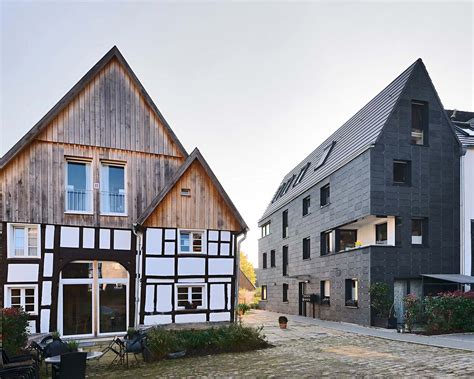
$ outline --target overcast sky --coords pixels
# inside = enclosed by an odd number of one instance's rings
[[[243,250],[256,262],[258,232],[257,223],[283,176],[416,59],[422,58],[445,107],[474,111],[473,90],[473,2],[335,2],[194,2],[190,3],[132,2],[8,2],[0,0],[1,24],[0,156],[4,153],[36,123],[113,45],[117,45],[187,150],[198,146],[251,229]]]

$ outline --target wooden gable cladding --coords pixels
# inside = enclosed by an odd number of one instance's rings
[[[241,224],[232,211],[199,161],[195,160],[183,174],[173,187],[166,195],[144,222],[144,225],[148,227],[172,227],[192,229],[215,229],[235,231],[241,231],[242,227]],[[181,195],[182,189],[190,189],[190,196],[185,196]]]
[[[122,64],[117,59],[113,59],[101,69],[90,81],[49,124],[36,138],[40,140],[110,148],[173,156],[178,157],[183,157],[182,152],[153,110],[147,103],[140,89],[136,85]]]
[[[37,140],[25,147],[0,173],[0,192],[3,198],[1,220],[12,222],[22,222],[129,228],[137,218],[172,177],[183,162],[183,158],[107,148],[103,148]],[[100,165],[102,160],[124,162],[126,169],[127,216],[100,216],[100,189],[94,189],[93,198],[93,215],[65,214],[65,174],[66,157],[90,158],[94,184],[100,182]]]

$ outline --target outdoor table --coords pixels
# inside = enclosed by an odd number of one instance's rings
[[[91,352],[87,352],[87,356],[86,358],[87,360],[91,360],[100,358],[103,354],[103,352],[97,351],[93,351]],[[50,357],[45,359],[45,363],[48,364],[59,364],[61,360],[61,355],[55,355],[57,356]]]

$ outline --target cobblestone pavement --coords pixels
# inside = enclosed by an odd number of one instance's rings
[[[88,377],[128,378],[183,377],[238,377],[242,376],[253,377],[336,377],[404,377],[408,376],[427,377],[474,377],[474,353],[458,350],[426,346],[359,335],[320,327],[297,321],[290,322],[287,330],[280,330],[277,324],[277,314],[263,311],[253,311],[242,319],[245,324],[255,326],[263,325],[265,334],[274,347],[262,350],[235,354],[226,354],[169,360],[151,364],[137,363],[128,370],[117,368],[107,369],[107,357],[98,362],[88,363]]]

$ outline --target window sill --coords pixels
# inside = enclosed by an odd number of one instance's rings
[[[64,213],[68,215],[94,215],[94,212],[90,211],[65,211]]]
[[[422,147],[430,147],[430,145],[428,144],[423,144],[409,143],[413,146]]]
[[[306,214],[303,214],[302,217],[304,218],[311,215],[311,212],[310,212]]]
[[[346,308],[353,309],[357,309],[360,307],[357,306],[345,305]]]
[[[100,216],[117,217],[128,217],[128,214],[126,213],[100,213]]]
[[[13,256],[7,255],[7,259],[12,259],[12,260],[16,259],[21,260],[37,260],[41,259],[41,256],[37,255],[38,256]]]
[[[392,183],[394,187],[395,186],[406,187],[411,187],[411,184],[400,182],[394,182]]]
[[[322,209],[327,207],[332,203],[326,203],[328,204],[320,205],[320,209]]]
[[[311,257],[307,258],[303,258],[303,261],[310,261],[311,259]]]

